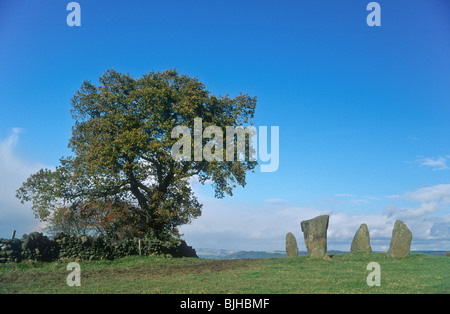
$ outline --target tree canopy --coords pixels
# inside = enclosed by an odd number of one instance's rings
[[[151,72],[136,79],[127,74],[122,74],[112,69],[107,71],[100,77],[98,87],[86,80],[71,99],[74,124],[68,146],[73,152],[72,156],[60,158],[60,164],[54,170],[42,169],[29,177],[17,191],[17,196],[22,202],[31,201],[34,215],[41,220],[46,220],[54,213],[89,209],[89,217],[109,217],[126,212],[126,219],[118,219],[133,226],[122,226],[144,234],[152,233],[160,236],[164,234],[177,234],[177,226],[187,223],[200,215],[202,206],[193,193],[189,180],[195,177],[200,183],[211,182],[217,197],[222,198],[226,194],[231,195],[236,185],[246,186],[246,173],[254,169],[256,162],[248,159],[228,161],[212,160],[175,160],[171,155],[171,148],[178,139],[171,136],[172,130],[178,126],[186,126],[194,133],[194,118],[202,118],[203,127],[216,126],[225,131],[226,126],[252,125],[257,99],[242,93],[235,97],[212,95],[198,79],[179,74],[174,70]],[[212,138],[203,138],[202,144],[208,143]],[[83,217],[87,215],[72,214],[73,217]],[[98,209],[97,216],[92,213],[93,209]]]

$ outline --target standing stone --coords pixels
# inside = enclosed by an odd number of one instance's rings
[[[306,220],[301,222],[301,229],[304,234],[304,238],[307,249],[311,258],[324,258],[327,254],[327,231],[329,220],[329,215],[322,215],[312,219]]]
[[[298,256],[298,247],[296,239],[294,235],[290,232],[289,231],[286,235],[286,252],[288,257],[297,256]]]
[[[355,235],[351,244],[351,248],[350,252],[353,253],[371,253],[372,251],[370,244],[370,236],[367,225],[363,223],[364,224],[361,224]]]
[[[412,238],[412,234],[406,225],[402,221],[398,220],[395,223],[392,233],[392,236],[389,249],[387,253],[387,257],[405,257],[410,251],[410,247]]]

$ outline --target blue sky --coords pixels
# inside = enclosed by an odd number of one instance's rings
[[[378,1],[381,7],[381,27],[369,27],[366,22],[368,0],[348,1],[319,0],[315,1],[194,0],[162,1],[78,1],[81,7],[81,27],[69,27],[66,23],[68,1],[0,1],[0,237],[8,237],[15,228],[19,234],[28,233],[41,226],[34,220],[29,204],[19,205],[13,193],[29,175],[40,168],[58,166],[59,158],[70,154],[67,145],[72,125],[70,99],[85,79],[96,82],[105,70],[111,68],[138,77],[152,70],[176,69],[181,73],[198,77],[212,93],[236,95],[241,91],[258,97],[255,121],[257,126],[280,126],[280,167],[273,173],[250,172],[246,188],[236,188],[234,196],[219,200],[214,199],[211,187],[193,183],[200,200],[204,203],[203,215],[182,229],[189,244],[198,247],[256,250],[261,249],[284,249],[284,235],[292,231],[304,250],[300,221],[325,213],[330,214],[329,248],[348,250],[352,238],[360,223],[366,222],[372,235],[372,246],[379,251],[387,248],[395,219],[403,219],[413,232],[413,249],[447,249],[450,244],[450,122],[450,2],[445,0],[410,0]]]

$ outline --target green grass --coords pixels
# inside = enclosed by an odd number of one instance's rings
[[[333,256],[330,260],[312,260],[306,256],[244,260],[215,260],[184,258],[144,257],[131,257],[113,261],[81,262],[81,287],[69,287],[66,282],[66,278],[70,272],[66,270],[67,263],[60,262],[46,263],[29,262],[0,264],[0,293],[163,293],[194,294],[202,293],[223,294],[227,293],[248,294],[339,293],[450,293],[450,258],[420,254],[411,254],[404,258],[386,258],[383,252],[370,254],[341,254]],[[378,262],[381,268],[381,286],[369,287],[365,281],[371,271],[366,270],[368,262]]]

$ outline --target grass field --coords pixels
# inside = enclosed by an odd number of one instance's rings
[[[241,294],[260,294],[335,293],[450,293],[450,258],[420,254],[411,254],[405,258],[386,258],[384,252],[370,254],[341,254],[333,256],[330,260],[312,260],[306,256],[243,260],[216,260],[187,258],[141,257],[131,257],[113,261],[80,262],[81,272],[81,287],[71,287],[66,284],[66,279],[70,272],[66,270],[67,263],[59,262],[47,263],[29,262],[0,264],[0,293],[106,293],[197,294],[201,293],[220,294],[230,293]],[[381,269],[381,285],[369,287],[365,281],[371,271],[366,269],[368,262],[378,262]]]

